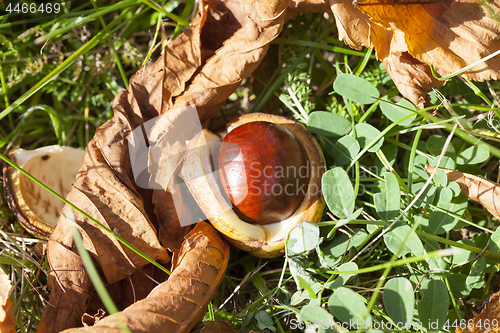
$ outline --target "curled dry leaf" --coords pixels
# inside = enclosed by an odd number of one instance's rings
[[[419,107],[423,108],[425,106],[427,93],[431,91],[433,87],[441,86],[445,84],[445,81],[439,81],[432,75],[430,67],[414,58],[407,52],[394,52],[382,60],[388,72],[401,93],[403,95]]]
[[[171,132],[172,143],[170,147],[166,144],[162,148],[173,152],[172,148],[183,145],[184,136],[182,132],[183,126],[190,125],[182,122],[183,109],[172,110],[173,99],[183,92],[187,82],[201,65],[201,30],[207,18],[206,2],[200,2],[197,15],[188,29],[165,48],[164,55],[153,64],[139,71],[132,77],[128,97],[130,105],[136,114],[142,115],[142,122],[133,127],[140,130],[131,133],[128,138],[130,147],[134,147],[133,151],[130,156],[131,163],[144,163],[144,165],[133,165],[134,169],[150,170],[153,179],[146,179],[145,184],[139,184],[143,191],[148,193],[147,199],[151,204],[152,211],[161,223],[158,227],[159,239],[172,252],[178,251],[183,238],[190,228],[182,227],[179,222],[179,218],[184,216],[186,220],[190,220],[189,211],[182,205],[174,206],[174,199],[180,195],[176,181],[168,182],[156,179],[157,170],[161,168],[160,163],[169,168],[176,168],[175,153],[172,153],[172,158],[163,161],[157,158],[158,153],[146,147],[154,145],[158,138],[153,138],[146,134],[159,119],[160,114],[169,114],[159,127],[163,129],[163,133]],[[148,158],[156,162],[148,164]],[[170,184],[169,190],[165,184]],[[150,191],[145,189],[155,189]]]
[[[370,17],[370,21],[386,29],[399,31],[403,33],[405,42],[408,52],[418,60],[435,66],[449,73],[455,72],[466,66],[476,62],[498,50],[500,46],[500,32],[497,19],[500,12],[500,8],[497,3],[493,2],[483,5],[474,0],[467,0],[423,1],[415,4],[407,0],[401,0],[382,4],[386,1],[370,0],[360,0],[357,7]],[[463,76],[477,81],[499,79],[500,61],[495,58],[483,63],[464,73]]]
[[[498,50],[500,46],[500,30],[497,18],[500,12],[500,8],[496,2],[480,3],[474,0],[421,1],[416,3],[412,1],[361,0],[354,2],[347,0],[329,0],[336,18],[340,38],[345,40],[351,47],[359,49],[363,46],[376,48],[378,58],[384,61],[386,66],[390,63],[392,68],[390,73],[402,94],[416,104],[422,106],[421,99],[426,95],[427,85],[422,86],[423,76],[428,76],[424,81],[436,83],[425,64],[434,66],[444,73],[451,73],[476,62]],[[478,81],[498,79],[500,75],[500,61],[497,56],[461,74],[464,77]],[[409,58],[399,56],[406,52],[416,59],[409,62],[416,64],[420,62],[425,69],[418,80],[414,81],[411,76],[399,76],[407,71]],[[414,95],[417,90],[421,90],[419,96]]]
[[[174,178],[184,154],[186,135],[175,137],[189,128],[191,119],[185,115],[194,107],[199,124],[205,125],[219,110],[227,98],[258,65],[271,42],[281,31],[288,1],[230,1],[200,1],[198,14],[189,28],[165,48],[164,54],[155,62],[141,69],[131,78],[129,89],[118,94],[113,103],[114,116],[96,131],[96,135],[88,145],[83,168],[79,171],[74,187],[67,197],[69,201],[125,239],[135,247],[153,259],[165,263],[169,258],[166,248],[178,253],[181,240],[191,227],[180,224],[183,217],[191,224],[195,220],[183,202],[175,202],[179,197]],[[72,221],[63,214],[51,236],[48,246],[48,258],[51,269],[49,280],[51,295],[42,320],[37,332],[58,332],[78,325],[88,306],[92,292],[91,282],[75,246],[71,231]],[[109,286],[139,271],[147,262],[79,213],[73,210],[77,227],[82,235],[84,246],[89,251]],[[148,171],[151,175],[145,185],[140,182],[135,168]],[[156,149],[138,149],[145,140]],[[148,161],[148,157],[139,153],[149,153],[149,165],[133,164],[139,161]],[[138,128],[141,136],[132,134]]]
[[[479,305],[469,311],[466,316],[467,324],[467,332],[472,333],[496,333],[500,332],[500,292],[494,293],[496,294],[491,295]],[[466,331],[459,325],[454,332],[459,333],[463,333]]]
[[[97,313],[94,315],[90,315],[86,313],[82,316],[82,322],[84,327],[89,327],[93,326],[101,319],[106,315],[105,311],[101,309],[99,309]]]
[[[176,99],[172,109],[195,106],[199,116],[201,124],[205,123],[218,113],[220,109],[232,92],[240,85],[242,80],[253,72],[260,63],[273,39],[277,37],[282,28],[288,1],[279,0],[269,1],[252,1],[251,5],[244,1],[224,2],[224,6],[230,6],[231,14],[238,18],[240,26],[237,30],[230,32],[226,31],[223,35],[228,37],[212,57],[207,60],[199,74],[194,77],[191,84],[187,87],[183,94]],[[222,24],[218,23],[218,31],[222,28]],[[222,8],[221,3],[215,8]]]
[[[201,221],[196,226],[186,237],[180,250],[177,260],[173,262],[173,272],[167,281],[157,286],[146,298],[135,303],[123,311],[101,319],[94,326],[82,328],[65,330],[64,333],[80,333],[87,332],[104,333],[119,332],[121,323],[132,332],[146,332],[150,333],[159,332],[168,332],[175,333],[188,332],[200,322],[205,314],[208,303],[212,300],[222,279],[229,260],[229,245],[221,239],[216,230],[208,224]]]
[[[500,184],[496,183],[474,175],[448,169],[442,169],[447,173],[448,181],[452,181],[458,183],[461,189],[470,199],[480,203],[482,205],[496,218],[500,220]],[[425,168],[427,172],[432,173],[435,168],[427,164]]]
[[[327,12],[331,13],[330,6],[328,0],[291,0],[287,9],[285,21],[288,21],[294,18],[300,14],[319,13]]]
[[[10,291],[12,287],[9,278],[5,272],[0,267],[0,333],[16,333],[16,320],[11,300],[9,299]]]
[[[80,170],[72,190],[66,198],[91,216],[127,240],[134,246],[154,259],[165,261],[169,259],[165,248],[158,241],[155,228],[145,212],[142,199],[133,186],[132,181],[122,169],[127,170],[127,159],[114,162],[118,164],[108,164],[103,154],[107,151],[121,151],[126,154],[124,145],[127,128],[130,124],[126,120],[126,116],[115,110],[115,116],[102,127],[88,146],[83,166]],[[77,252],[72,235],[72,219],[63,214],[52,234],[48,244],[48,258],[51,269],[49,284],[51,291],[50,300],[38,329],[41,332],[57,332],[68,327],[73,327],[78,323],[88,304],[91,288],[91,283],[80,257]],[[112,284],[132,274],[147,263],[145,259],[133,252],[86,218],[79,212],[73,211],[74,219],[83,238],[84,245],[101,268],[108,284]]]

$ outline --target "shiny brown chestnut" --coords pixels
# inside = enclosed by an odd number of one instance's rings
[[[281,221],[292,215],[303,201],[309,180],[307,155],[303,147],[289,130],[280,125],[263,121],[257,121],[244,124],[234,129],[225,136],[218,155],[219,173],[221,183],[234,206],[235,213],[243,220],[255,224],[264,224]]]

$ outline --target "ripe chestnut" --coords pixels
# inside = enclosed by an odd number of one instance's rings
[[[301,221],[318,222],[322,217],[325,205],[321,192],[321,177],[325,170],[325,162],[321,149],[316,141],[304,126],[290,119],[274,115],[257,113],[240,116],[228,124],[228,133],[218,153],[219,157],[212,156],[210,146],[221,141],[219,137],[207,130],[200,131],[189,143],[188,148],[180,174],[199,206],[213,226],[224,235],[229,242],[235,246],[257,256],[270,258],[283,254],[287,236]],[[287,185],[292,199],[285,195],[251,196],[259,186],[266,182],[285,189]],[[291,173],[289,178],[284,173],[288,165],[290,173],[295,167],[300,176]],[[251,170],[253,162],[260,163],[260,173]],[[300,191],[302,181],[306,184],[304,191]],[[215,160],[219,162],[219,170],[213,165]],[[233,202],[226,200],[225,191]],[[266,166],[267,174],[271,177],[263,176]],[[270,168],[277,172],[272,175]],[[298,180],[298,186],[292,183]],[[300,168],[307,171],[300,173]],[[290,192],[292,186],[295,193]]]
[[[243,220],[251,223],[264,224],[281,221],[292,215],[297,209],[304,198],[309,178],[307,166],[308,162],[307,155],[303,147],[297,140],[290,131],[280,125],[262,121],[257,121],[244,124],[236,128],[226,135],[224,139],[218,154],[219,174],[222,185],[231,201],[235,206],[235,212]]]

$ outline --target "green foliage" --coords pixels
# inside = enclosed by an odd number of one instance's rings
[[[360,149],[360,144],[356,139],[349,135],[345,135],[336,141],[334,145],[330,146],[329,155],[335,158],[335,163],[338,165],[345,165],[349,164],[352,159],[359,153]]]
[[[364,324],[358,328],[370,328],[371,320],[368,309],[361,298],[355,292],[348,288],[344,287],[336,289],[328,301],[328,307],[332,314],[340,320],[347,322],[359,322]]]
[[[440,329],[445,323],[447,315],[449,295],[448,297],[448,291],[444,282],[440,280],[425,280],[422,284],[421,291],[422,289],[422,298],[418,303],[418,309],[419,319],[425,328],[435,330]]]
[[[400,200],[401,198],[399,185],[395,176],[391,173],[388,172],[384,174],[385,182],[385,188],[382,192],[374,194],[374,202],[377,214],[384,220],[389,220],[394,218],[399,215],[400,205]]]
[[[333,322],[333,316],[326,310],[321,307],[313,305],[308,304],[302,308],[298,316],[298,321],[306,321],[316,323],[322,323],[324,322],[329,323]]]
[[[308,222],[301,222],[290,234],[287,242],[287,246],[289,251],[289,255],[299,254],[313,250],[318,244],[320,231],[318,226],[316,224]]]
[[[466,149],[460,153],[457,157],[457,164],[462,165],[469,165],[478,164],[483,162],[487,160],[490,156],[489,148],[485,143],[477,142],[479,143]]]
[[[411,230],[410,225],[398,221],[388,232],[383,235],[384,242],[389,250],[395,255],[400,256],[404,256],[408,254],[412,254],[417,256],[423,254],[423,247],[422,242],[415,232]]]
[[[500,251],[499,223],[494,219],[485,220],[486,211],[464,195],[458,183],[450,182],[444,170],[439,170],[429,184],[430,175],[425,169],[426,163],[435,166],[442,155],[441,167],[483,175],[479,170],[495,170],[487,162],[500,157],[496,142],[486,140],[497,136],[483,120],[462,123],[468,128],[452,128],[457,116],[474,117],[463,110],[474,98],[458,100],[452,95],[446,96],[454,101],[449,108],[438,105],[440,100],[431,98],[438,108],[439,117],[418,109],[405,99],[401,98],[383,67],[364,63],[366,69],[356,72],[361,77],[341,71],[342,61],[337,61],[333,84],[328,95],[316,94],[315,101],[321,111],[313,111],[306,120],[307,127],[323,145],[328,168],[322,179],[322,188],[329,215],[320,223],[319,238],[314,234],[308,242],[299,243],[296,232],[290,236],[287,261],[297,286],[291,316],[306,325],[315,323],[319,333],[331,329],[320,325],[321,320],[333,322],[336,332],[342,328],[337,325],[355,320],[383,329],[381,325],[405,325],[415,331],[438,330],[451,333],[450,321],[464,319],[468,308],[462,301],[469,300],[476,304],[481,296],[496,291],[492,286],[492,274],[497,271]],[[300,244],[302,252],[297,253],[292,244]],[[446,143],[452,129],[454,133],[450,144]],[[337,53],[338,57],[346,61],[347,57]],[[464,231],[469,237],[461,239]],[[452,79],[454,86],[461,85]]]
[[[381,111],[384,115],[386,117],[393,122],[395,122],[406,116],[413,114],[417,108],[409,101],[403,98],[399,102],[395,104],[387,102],[381,103],[380,106]],[[412,117],[408,118],[398,124],[401,126],[405,126],[406,127],[412,124],[413,120],[416,118],[416,114]],[[389,101],[386,97],[384,100]]]
[[[366,123],[358,123],[355,127],[357,134],[357,139],[359,142],[361,147],[366,149],[370,152],[375,152],[379,150],[382,146],[384,140],[382,136],[379,140],[380,135],[381,137],[381,132],[371,125]]]
[[[347,174],[342,168],[335,168],[328,171],[322,176],[322,190],[327,204],[331,212],[336,216],[342,218],[347,218],[354,210],[354,190]]]
[[[413,292],[413,287],[410,281],[405,278],[402,277],[398,278],[393,278],[387,281],[384,288],[383,297],[383,303],[391,319],[396,323],[408,323],[412,322],[414,314],[415,296]]]
[[[310,132],[327,137],[338,137],[343,136],[347,134],[351,131],[351,124],[348,120],[341,116],[337,115],[333,113],[321,111],[316,111],[311,114],[308,120],[307,127]]]
[[[364,104],[371,104],[375,102],[380,96],[378,89],[368,81],[357,76],[349,74],[339,74],[336,79],[333,87],[335,92],[344,97],[357,103]]]
[[[263,330],[267,329],[273,332],[277,331],[276,330],[276,329],[273,325],[273,321],[270,315],[265,311],[260,311],[255,314],[254,318],[256,319],[258,328],[261,330]]]

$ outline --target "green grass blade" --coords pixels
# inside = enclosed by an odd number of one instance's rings
[[[435,78],[441,81],[444,81],[452,78],[463,73],[468,70],[488,60],[493,58],[500,54],[500,50],[497,51],[471,64],[453,73],[443,77],[438,77],[432,65],[430,65],[431,71],[434,77]]]
[[[103,7],[97,12],[92,13],[84,17],[78,17],[72,22],[52,31],[48,34],[37,38],[34,43],[42,44],[47,40],[60,35],[77,27],[92,21],[109,13],[115,11],[119,10],[123,10],[128,7],[135,6],[136,4],[136,0],[124,0],[115,4],[105,7]],[[46,24],[51,24],[50,22]]]
[[[109,30],[101,15],[100,17],[99,15],[99,20],[103,28],[107,35],[107,40],[114,57],[115,61],[116,64],[118,68],[126,89],[128,89],[128,79],[125,73],[123,66],[112,41],[109,34]],[[91,0],[92,3],[97,13],[98,9],[97,5],[95,1],[95,0]]]
[[[54,70],[33,86],[25,93],[0,113],[0,120],[9,114],[20,105],[37,92],[41,89],[52,80],[54,80],[59,74],[65,70],[70,66],[82,55],[86,53],[93,48],[102,40],[114,32],[114,30],[106,32],[101,31],[95,36],[60,64]],[[108,25],[108,28],[115,25],[128,12],[123,11],[119,16]]]
[[[139,0],[139,1],[157,11],[181,25],[189,28],[190,22],[185,19],[167,11],[156,3],[148,0]]]
[[[88,252],[85,248],[83,244],[83,240],[81,235],[76,225],[73,214],[71,210],[67,209],[65,213],[69,221],[73,222],[72,231],[76,247],[84,264],[88,274],[98,294],[109,314],[113,314],[119,312],[100,276]],[[116,317],[120,330],[129,333],[131,333],[130,329],[121,321],[119,317]]]
[[[348,55],[352,55],[364,57],[366,53],[345,48],[334,46],[322,44],[318,42],[309,41],[303,40],[289,39],[278,37],[273,40],[272,44],[294,45],[311,47],[317,49],[322,49],[326,50],[340,53]],[[369,58],[374,59],[375,57],[370,55]]]

